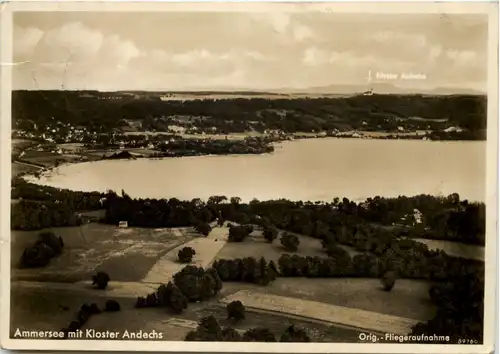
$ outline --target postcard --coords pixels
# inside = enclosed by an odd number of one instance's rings
[[[493,351],[496,288],[498,119],[498,3],[450,2],[291,3],[283,2],[19,2],[1,4],[1,218],[2,264],[1,345],[6,349],[128,351],[304,353],[489,353]]]

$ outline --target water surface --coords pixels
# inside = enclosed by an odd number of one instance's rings
[[[239,196],[246,202],[254,198],[261,200],[283,198],[295,200],[329,201],[336,197],[347,197],[353,201],[375,196],[394,197],[401,195],[411,196],[419,194],[446,195],[457,192],[463,198],[476,201],[485,201],[485,168],[486,142],[438,142],[414,140],[377,140],[325,138],[294,141],[279,144],[273,154],[257,155],[207,156],[158,159],[110,160],[61,166],[42,175],[35,183],[83,191],[125,190],[131,197],[176,197],[183,200],[197,198],[206,199],[212,195]]]

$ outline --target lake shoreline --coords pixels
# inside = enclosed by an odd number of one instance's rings
[[[283,146],[284,143],[308,140],[331,140],[335,139],[361,141],[369,140],[372,141],[397,141],[400,143],[419,141],[427,143],[454,143],[481,142],[484,140],[434,140],[426,138],[430,131],[408,132],[393,132],[395,133],[372,131],[354,131],[340,132],[336,134],[330,135],[324,133],[294,133],[285,136],[259,135],[243,137],[242,142],[246,139],[255,139],[262,145],[252,151],[248,149],[242,152],[229,152],[223,151],[219,153],[206,153],[197,151],[193,152],[176,153],[160,152],[158,156],[154,156],[133,152],[137,150],[148,150],[144,148],[130,147],[121,149],[117,148],[107,148],[101,151],[104,156],[97,158],[89,159],[89,153],[92,153],[93,149],[78,153],[79,159],[63,159],[64,163],[58,163],[55,161],[47,166],[35,162],[27,161],[19,158],[24,152],[16,156],[12,163],[36,166],[40,170],[36,171],[25,171],[15,174],[20,177],[27,176],[34,176],[38,178],[38,175],[52,171],[54,168],[83,163],[88,162],[95,162],[107,160],[123,160],[146,159],[160,160],[174,158],[202,157],[207,156],[242,156],[271,154],[275,153],[275,148]],[[189,138],[182,135],[182,141],[198,140],[200,142],[205,141],[214,142],[220,140],[228,140],[234,142],[238,141],[241,137],[237,134],[230,134],[228,135],[198,136]],[[133,135],[144,135],[153,134],[155,132],[133,132]],[[123,157],[117,157],[113,155],[128,154],[131,156]],[[159,136],[167,133],[158,132]]]
[[[177,170],[181,171],[177,178],[169,174],[170,184],[179,185],[177,189],[186,190],[190,185],[201,192],[174,194],[181,199],[206,198],[214,194],[238,196],[249,201],[255,198],[262,200],[278,199],[286,195],[288,199],[322,201],[331,200],[334,196],[343,195],[359,201],[378,195],[386,197],[396,197],[403,195],[435,194],[442,195],[457,192],[465,195],[468,200],[483,201],[476,192],[482,189],[481,185],[473,186],[480,181],[478,171],[464,175],[463,162],[469,148],[482,149],[478,142],[449,142],[438,144],[428,141],[412,141],[398,142],[397,149],[391,141],[385,140],[380,141],[351,139],[321,138],[274,143],[277,148],[272,154],[260,154],[244,155],[238,154],[190,156],[179,158],[139,158],[132,160],[115,160],[104,165],[103,160],[71,162],[44,170],[37,174],[25,174],[22,179],[39,184],[72,189],[65,181],[62,186],[56,184],[67,176],[59,175],[60,170],[78,172],[79,178],[101,184],[104,178],[108,180],[106,188],[96,188],[96,184],[82,190],[87,191],[114,189],[125,189],[133,196],[139,198],[150,198],[172,196],[168,191],[157,194],[152,191],[157,183],[153,181],[145,182],[140,185],[148,185],[149,193],[139,193],[137,185],[117,187],[109,178],[108,174],[114,175],[113,168],[119,168],[125,176],[136,171],[150,171],[144,178],[150,179],[152,174],[163,174],[163,166],[171,166],[168,170]],[[189,171],[204,171],[208,178],[223,179],[234,173],[239,176],[230,180],[249,180],[238,189],[235,182],[229,183],[230,191],[220,182],[216,182],[217,187],[207,194],[207,190],[199,186],[206,179]],[[371,188],[365,183],[360,186],[350,182],[349,174],[364,174],[380,176],[376,179],[381,186]],[[407,184],[406,180],[418,180],[418,176],[423,173],[422,168],[429,170],[423,177],[431,185],[423,188],[413,183]],[[330,168],[343,187],[332,185],[324,180],[329,178],[321,173],[322,169],[327,175]],[[420,155],[423,162],[403,160],[405,167],[399,167],[398,155],[404,158],[415,154]],[[352,166],[351,159],[357,160],[366,155],[368,151],[375,156],[358,165]],[[451,157],[440,161],[435,151],[436,146]],[[396,177],[395,186],[379,180],[388,176]],[[293,176],[292,166],[297,169],[296,173],[307,176],[305,180]],[[429,177],[430,170],[436,170],[438,181]],[[337,165],[345,165],[345,168],[327,166],[332,162]],[[318,177],[324,189],[316,186]],[[265,190],[258,186],[261,182],[266,184]],[[481,170],[482,162],[475,162]],[[450,186],[446,187],[442,181],[448,182]],[[347,147],[347,154],[340,151]],[[285,174],[276,170],[281,167]],[[80,168],[74,167],[86,163]],[[123,180],[116,180],[121,185]],[[283,183],[288,188],[282,189]],[[263,181],[262,171],[266,177]],[[156,160],[162,163],[151,163]],[[92,162],[103,162],[96,165]],[[89,172],[90,168],[97,172]],[[308,189],[316,192],[308,193]],[[79,190],[82,183],[78,183]]]

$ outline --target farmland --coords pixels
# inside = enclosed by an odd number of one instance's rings
[[[113,226],[91,223],[76,227],[66,227],[48,230],[54,232],[64,240],[65,252],[43,269],[21,269],[13,268],[12,278],[21,280],[74,282],[90,279],[90,275],[97,270],[104,269],[117,281],[137,281],[144,277],[157,260],[170,250],[191,239],[193,235],[189,230],[149,229],[121,229]],[[31,245],[40,231],[12,231],[12,237],[11,260],[14,266],[18,262],[25,247]]]
[[[227,242],[228,227],[215,227],[208,238],[200,238],[188,229],[151,229],[129,228],[122,229],[111,226],[92,223],[80,227],[60,228],[53,230],[63,238],[66,245],[66,252],[42,270],[13,269],[13,294],[24,293],[13,297],[12,310],[21,313],[38,308],[29,319],[37,323],[49,324],[55,329],[64,325],[81,303],[88,302],[102,303],[106,298],[114,298],[119,300],[124,310],[118,314],[101,315],[92,319],[88,326],[97,330],[124,330],[123,324],[127,322],[127,330],[152,329],[168,332],[168,340],[181,340],[202,316],[213,315],[225,326],[225,303],[235,296],[249,306],[248,320],[236,327],[241,330],[264,323],[277,333],[293,323],[307,329],[309,335],[317,341],[353,341],[363,324],[336,315],[328,315],[328,311],[321,310],[324,306],[340,309],[355,316],[362,311],[371,311],[383,320],[384,316],[397,316],[401,323],[412,323],[432,317],[434,308],[427,298],[428,283],[410,280],[400,280],[392,292],[382,292],[377,279],[330,279],[280,278],[266,287],[245,283],[225,283],[222,291],[216,298],[200,304],[192,304],[182,315],[170,316],[154,309],[138,310],[133,308],[136,297],[151,291],[158,284],[167,282],[173,273],[184,267],[176,261],[177,250],[185,246],[191,246],[198,252],[192,264],[205,267],[211,264],[212,259],[249,257],[257,254],[276,261],[284,251],[277,241],[271,244],[264,241],[259,231],[255,231],[244,244]],[[13,231],[12,261],[17,260],[23,248],[32,241],[37,233]],[[87,281],[96,270],[103,270],[111,275],[112,281],[106,291],[96,293]],[[318,240],[301,236],[301,255],[320,256],[321,245]],[[282,306],[275,302],[272,309],[254,303],[260,296],[282,299]],[[298,317],[293,304],[308,301],[310,311]],[[26,327],[27,323],[13,322],[13,327]],[[315,309],[321,312],[321,316],[308,314]],[[254,294],[247,299],[244,294]],[[12,316],[19,319],[24,316]]]
[[[242,330],[259,322],[279,336],[286,326],[295,323],[311,331],[310,338],[340,342],[352,340],[359,331],[396,333],[403,334],[413,330],[415,325],[437,317],[440,305],[433,301],[431,287],[470,269],[480,271],[480,265],[461,258],[459,262],[443,253],[430,251],[421,243],[396,235],[402,227],[379,226],[361,220],[372,220],[378,209],[337,200],[332,205],[283,201],[241,203],[236,197],[222,204],[223,197],[212,197],[209,201],[149,200],[130,199],[124,191],[121,196],[111,192],[105,195],[105,201],[101,202],[102,195],[38,187],[19,183],[15,195],[28,198],[15,205],[29,204],[31,209],[17,208],[16,219],[22,230],[30,229],[31,224],[57,222],[62,214],[49,197],[64,201],[64,205],[87,218],[98,218],[100,223],[87,222],[81,218],[81,226],[48,228],[64,241],[64,252],[39,269],[17,269],[16,262],[25,248],[32,246],[39,231],[12,231],[12,290],[25,293],[12,301],[12,310],[23,314],[23,301],[34,302],[53,296],[68,311],[76,311],[72,297],[101,304],[108,299],[117,299],[124,309],[120,315],[104,314],[94,317],[84,325],[118,331],[128,329],[128,324],[154,321],[160,313],[163,319],[154,327],[169,332],[173,327],[171,340],[194,328],[202,316],[211,315],[220,319],[228,302],[239,299],[254,322],[241,322],[234,328]],[[173,280],[178,290],[176,274],[186,269],[190,265],[187,271],[199,272],[212,266],[224,284],[208,296],[201,295],[206,281],[196,275],[183,275],[194,281],[186,283],[182,295],[192,292],[188,308],[174,313],[158,308],[158,303],[134,306],[145,303],[137,297],[154,299],[157,287]],[[479,215],[464,213],[479,207],[458,205],[455,198],[437,199],[423,196],[408,200],[410,211],[415,200],[444,209],[479,221]],[[398,277],[393,288],[381,283],[379,277],[389,260],[397,261]],[[91,283],[91,276],[97,271],[107,272],[112,280],[105,290],[96,290]],[[358,218],[352,231],[326,218],[345,217],[354,215]],[[195,251],[193,260],[179,262],[179,250],[189,246]],[[48,321],[46,309],[39,309],[37,322]],[[24,215],[27,209],[33,217],[40,208],[39,220],[27,220]],[[65,313],[60,313],[55,326],[63,327]],[[16,323],[25,328],[31,324],[18,318]],[[293,219],[279,218],[280,213],[295,215]],[[286,240],[295,238],[297,245],[291,248]],[[128,227],[116,227],[123,220],[127,220]],[[269,226],[271,216],[276,221],[273,227]],[[469,238],[477,245],[481,239]],[[386,203],[401,203],[399,198]],[[383,249],[389,239],[391,248]],[[313,218],[325,218],[323,224]],[[450,234],[448,242],[458,237]],[[276,231],[270,238],[269,229]],[[322,238],[317,236],[322,232],[327,234]],[[433,210],[420,206],[423,211]],[[129,321],[124,316],[135,317]]]

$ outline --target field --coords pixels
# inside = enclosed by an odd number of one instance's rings
[[[327,304],[352,308],[406,318],[423,320],[432,317],[435,311],[434,306],[430,301],[428,294],[429,284],[423,281],[399,279],[391,292],[382,291],[379,279],[348,278],[313,279],[306,278],[280,278],[264,288],[258,287],[251,284],[226,283],[224,288],[229,294],[241,290],[265,292],[267,294],[320,302]]]
[[[264,288],[250,284],[230,283],[225,283],[224,292],[235,293],[241,290],[254,291],[286,298],[316,302],[321,306],[327,304],[366,311],[370,311],[411,320],[425,320],[433,317],[435,309],[429,298],[428,291],[430,283],[424,281],[399,279],[391,292],[383,291],[379,279],[347,278],[313,279],[309,278],[279,278]],[[281,255],[287,253],[279,242],[279,238],[270,244],[265,241],[259,231],[255,231],[242,243],[227,243],[217,255],[217,259],[228,259],[248,257],[263,257],[267,260],[277,261]],[[298,254],[302,256],[310,256],[327,257],[322,249],[320,240],[298,235],[300,242]],[[358,252],[347,246],[343,246],[353,257]],[[288,310],[282,307],[281,311],[289,313],[293,306],[288,306]]]
[[[100,331],[151,331],[162,332],[166,340],[183,340],[187,332],[195,328],[198,320],[205,316],[214,315],[222,326],[231,326],[240,331],[255,327],[267,326],[276,336],[292,324],[305,329],[313,340],[319,342],[356,342],[361,331],[292,317],[284,317],[280,314],[260,311],[251,311],[247,313],[245,320],[238,324],[228,320],[225,305],[216,300],[200,304],[192,303],[182,315],[175,315],[167,313],[160,309],[134,309],[135,299],[106,296],[105,292],[83,292],[72,290],[42,288],[27,290],[23,288],[12,286],[11,309],[16,315],[11,317],[11,336],[16,329],[39,328],[50,330],[59,330],[73,320],[81,304],[95,302],[101,308],[107,299],[113,298],[120,302],[122,311],[115,313],[106,313],[92,317],[83,328],[90,328]]]
[[[277,239],[271,244],[264,239],[261,231],[256,230],[247,237],[244,242],[227,243],[217,255],[216,259],[224,259],[241,258],[253,256],[258,258],[263,257],[268,261],[272,260],[277,262],[281,255],[287,253],[291,254],[284,249],[280,242],[280,238],[283,232],[281,232]],[[299,238],[300,242],[299,250],[298,254],[305,256],[314,256],[328,258],[322,248],[320,240],[297,234],[294,234]],[[351,256],[360,253],[349,247],[341,246],[349,252]]]
[[[49,168],[61,163],[72,163],[76,162],[81,161],[81,156],[73,154],[60,154],[55,152],[45,151],[41,151],[27,150],[21,157],[23,161],[34,164],[41,165],[47,168]]]
[[[413,320],[395,316],[369,311],[334,305],[327,304],[320,302],[268,294],[255,291],[240,291],[223,299],[223,303],[229,304],[233,301],[240,301],[250,308],[254,308],[273,312],[284,313],[326,322],[337,323],[351,327],[367,329],[372,332],[381,333],[394,333],[404,335],[410,332],[412,327],[418,323],[418,320]]]
[[[265,287],[247,283],[224,283],[224,287],[216,297],[201,303],[193,303],[180,315],[169,314],[160,309],[134,309],[136,296],[144,296],[154,290],[159,284],[168,282],[173,274],[185,266],[177,262],[178,250],[186,246],[192,247],[197,251],[192,264],[208,268],[214,259],[247,257],[251,256],[277,260],[284,251],[278,239],[271,244],[264,241],[260,231],[255,231],[242,243],[227,243],[228,227],[215,227],[208,237],[199,237],[189,228],[166,229],[118,228],[114,226],[90,223],[81,227],[61,228],[52,230],[64,239],[65,247],[64,253],[42,269],[12,269],[12,330],[34,326],[50,329],[61,329],[72,319],[81,304],[93,302],[102,305],[109,297],[118,300],[123,308],[119,313],[107,313],[92,317],[84,328],[118,331],[129,330],[156,330],[164,333],[167,340],[182,340],[187,332],[195,327],[198,320],[203,316],[214,315],[223,326],[234,325],[226,319],[226,302],[239,298],[247,307],[247,319],[234,327],[242,331],[254,327],[267,327],[277,335],[292,324],[305,328],[315,342],[357,342],[360,331],[378,331],[405,332],[413,323],[431,318],[435,310],[428,297],[428,282],[399,279],[391,292],[382,291],[378,280],[345,278],[331,279],[279,278]],[[38,232],[16,232],[12,233],[12,262],[14,266],[25,247],[32,244]],[[318,240],[298,235],[301,240],[298,254],[325,257]],[[103,270],[109,273],[112,280],[105,291],[96,291],[90,286],[90,276],[97,270]]]
[[[11,171],[12,177],[18,176],[19,174],[26,173],[32,173],[40,170],[42,168],[36,166],[23,163],[15,162],[11,164]]]
[[[192,233],[187,229],[182,229],[177,231],[169,229],[146,229],[118,228],[114,226],[91,223],[85,224],[80,227],[66,227],[49,230],[62,237],[65,245],[64,252],[47,266],[41,269],[20,269],[14,268],[11,277],[16,280],[55,281],[73,282],[77,281],[88,280],[95,270],[105,269],[115,281],[139,281],[147,274],[152,266],[168,251],[193,238]],[[25,247],[30,246],[35,242],[39,231],[13,231],[11,235],[11,262],[14,267],[19,260]]]
[[[15,155],[20,153],[25,149],[35,144],[35,142],[31,140],[27,139],[12,139],[11,142],[12,150],[12,154]]]

